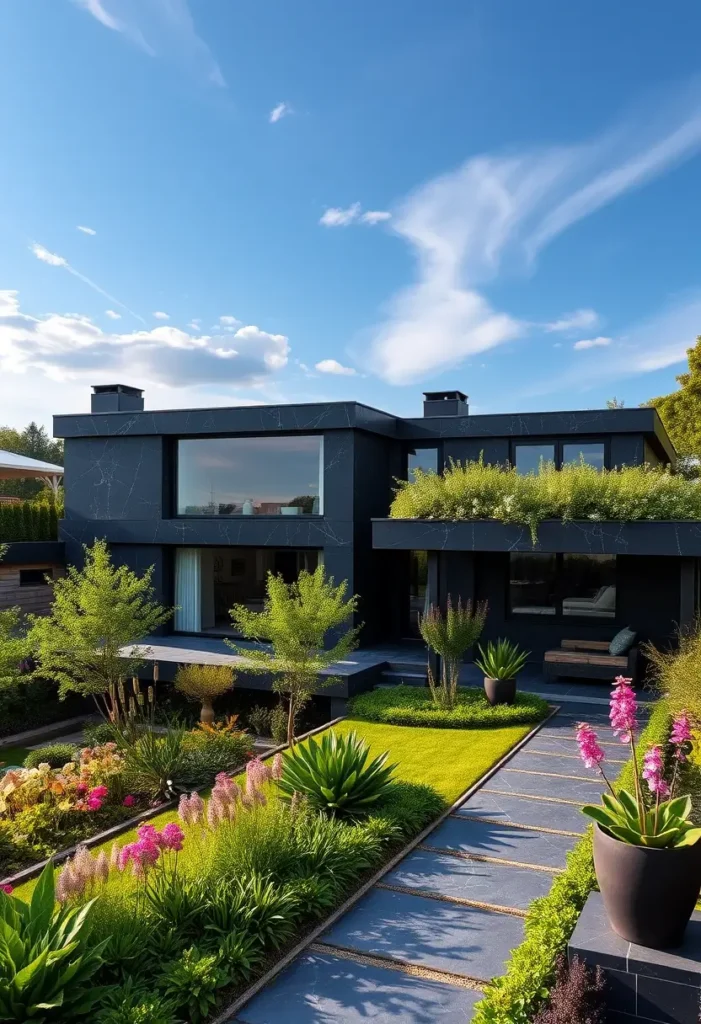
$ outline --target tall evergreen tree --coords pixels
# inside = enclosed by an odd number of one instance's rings
[[[687,349],[688,365],[687,371],[675,377],[680,387],[670,394],[651,399],[647,404],[656,408],[679,455],[689,464],[701,458],[701,334],[693,347]]]

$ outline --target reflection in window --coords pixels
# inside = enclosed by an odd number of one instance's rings
[[[520,444],[514,446],[514,462],[517,472],[522,475],[530,473],[538,473],[543,463],[555,463],[555,444]]]
[[[435,448],[419,448],[415,449],[410,449],[408,453],[408,478],[409,482],[413,481],[415,472],[418,469],[425,473],[438,471],[438,450]]]
[[[604,467],[604,444],[599,442],[593,443],[568,443],[563,445],[563,450],[562,465],[583,462],[601,471]]]
[[[409,635],[420,639],[419,623],[420,619],[427,611],[431,600],[428,590],[428,566],[427,551],[421,550],[413,550],[409,552],[410,566],[409,615]]]
[[[515,614],[546,615],[551,616],[557,614],[557,556],[552,554],[528,553],[529,554],[511,553],[510,560],[509,603],[511,612]]]
[[[615,618],[616,610],[616,555],[584,555],[564,554],[562,558],[561,587],[563,615],[593,618]]]
[[[222,548],[207,547],[201,548],[176,548],[175,575],[175,613],[174,624],[176,631],[235,635],[228,612],[234,604],[243,604],[253,611],[261,611],[264,605],[268,572],[281,575],[286,582],[295,582],[301,570],[314,571],[320,562],[321,552],[315,549],[226,547]]]
[[[323,510],[323,438],[319,436],[257,437],[180,440],[178,444],[178,514],[189,516],[250,515],[290,515],[321,514]]]

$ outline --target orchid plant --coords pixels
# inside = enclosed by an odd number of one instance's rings
[[[659,848],[691,846],[701,838],[701,828],[695,826],[690,818],[692,804],[690,796],[676,796],[680,767],[687,760],[693,740],[691,719],[685,711],[674,718],[669,740],[668,759],[661,744],[651,745],[642,756],[642,766],[636,745],[637,719],[637,705],[631,679],[619,675],[615,681],[610,702],[610,719],[613,732],[620,742],[630,746],[634,772],[634,793],[614,789],[604,770],[605,753],[599,743],[596,732],[589,724],[582,722],[576,728],[576,736],[582,758],[586,766],[599,772],[609,790],[602,795],[602,806],[586,805],[581,810],[590,817],[611,837],[631,845]],[[669,760],[673,764],[670,782],[665,777],[665,767]]]

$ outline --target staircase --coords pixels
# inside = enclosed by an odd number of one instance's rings
[[[385,688],[400,685],[423,687],[427,686],[427,666],[418,661],[387,661],[387,668],[382,671],[382,681],[374,688]]]

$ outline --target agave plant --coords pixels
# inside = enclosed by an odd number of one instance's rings
[[[28,903],[0,891],[0,1020],[41,1022],[73,1019],[89,1012],[105,990],[91,981],[103,962],[101,953],[108,940],[95,944],[89,942],[90,918],[93,901],[81,906],[64,906],[56,909],[53,865],[47,864]]]
[[[295,793],[303,795],[312,807],[331,815],[355,816],[366,810],[388,792],[392,784],[392,776],[397,764],[387,765],[388,751],[368,763],[369,747],[355,732],[345,735],[330,732],[323,735],[319,744],[312,737],[306,743],[295,748],[286,756],[279,785],[284,799],[291,801]]]
[[[495,643],[489,642],[485,649],[478,645],[479,657],[475,657],[475,664],[487,678],[501,680],[510,680],[515,678],[521,670],[526,662],[530,652],[520,650],[519,646],[506,639],[500,639]]]
[[[692,802],[690,796],[681,796],[661,803],[656,807],[642,810],[642,818],[640,806],[632,794],[625,790],[620,790],[616,796],[606,793],[602,795],[603,806],[589,805],[583,807],[581,811],[593,819],[613,837],[631,845],[661,848],[692,846],[701,838],[701,828],[695,826],[691,819]]]

